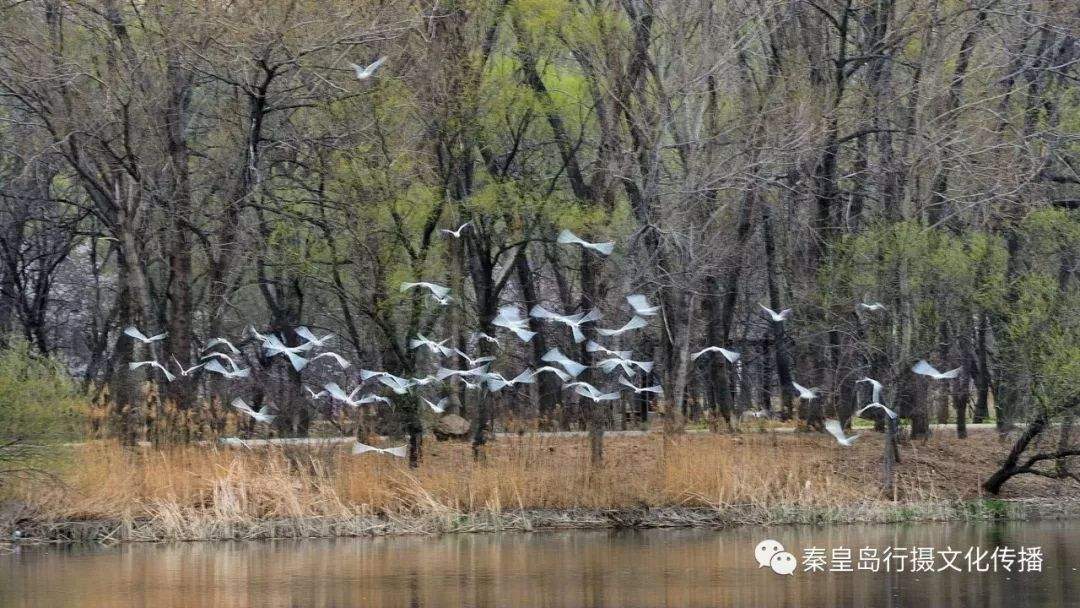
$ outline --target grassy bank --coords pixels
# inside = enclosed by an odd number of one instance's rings
[[[410,471],[401,461],[375,455],[353,456],[342,446],[241,449],[189,446],[130,451],[108,442],[75,447],[51,478],[22,481],[3,489],[0,523],[4,537],[15,527],[40,540],[156,541],[340,536],[561,528],[695,526],[727,526],[752,523],[823,523],[1077,516],[1080,512],[1080,484],[1035,478],[1012,481],[1003,500],[981,497],[978,486],[1008,447],[986,432],[962,441],[941,432],[934,439],[905,445],[897,482],[897,502],[880,494],[882,438],[871,433],[852,449],[841,449],[826,436],[797,434],[693,435],[667,440],[658,435],[614,438],[608,442],[606,467],[590,470],[584,438],[525,436],[500,440],[480,463],[473,462],[467,445],[429,442],[422,468]]]

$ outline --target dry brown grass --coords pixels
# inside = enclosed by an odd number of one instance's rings
[[[611,510],[659,507],[695,507],[720,510],[740,505],[761,511],[790,508],[840,509],[886,501],[879,491],[882,438],[871,435],[853,450],[842,449],[824,435],[790,434],[688,435],[666,440],[659,435],[611,438],[607,443],[607,465],[596,470],[588,467],[586,439],[528,435],[499,441],[480,464],[472,461],[468,445],[428,442],[422,467],[412,471],[402,461],[379,455],[351,456],[347,445],[242,449],[190,445],[130,452],[111,442],[96,442],[77,448],[58,485],[37,483],[9,488],[9,496],[29,506],[39,521],[104,520],[119,522],[153,522],[159,538],[206,538],[223,525],[308,518],[339,520],[371,516],[393,519],[451,518],[541,510]],[[977,497],[979,481],[992,469],[996,451],[1003,449],[988,435],[962,441],[942,437],[906,446],[897,487],[902,501],[923,503]],[[1021,488],[1026,495],[1077,491],[1073,486],[1034,484]]]

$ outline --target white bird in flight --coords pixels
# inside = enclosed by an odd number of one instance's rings
[[[601,319],[601,314],[597,309],[572,315],[562,315],[548,310],[538,305],[534,305],[528,314],[534,318],[549,319],[566,325],[571,328],[576,343],[584,342],[585,337],[581,330],[581,325],[588,322],[593,322]]]
[[[389,388],[397,394],[402,395],[406,394],[411,387],[415,384],[412,380],[401,378],[388,373],[382,373],[376,377],[378,377],[378,381]]]
[[[799,398],[806,400],[812,400],[817,398],[820,389],[816,387],[812,388],[807,388],[793,381],[790,384],[797,390]]]
[[[500,346],[498,339],[486,333],[482,332],[474,332],[470,335],[478,340],[476,341],[486,341],[490,342],[494,344],[498,347]]]
[[[227,339],[220,337],[215,337],[208,341],[202,349],[202,352],[208,350],[218,345],[224,345],[235,355],[239,355],[240,353],[239,349],[235,346]]]
[[[312,399],[319,399],[328,394],[328,391],[324,390],[316,392],[308,386],[306,384],[304,387],[307,391]]]
[[[496,326],[503,327],[513,332],[524,342],[529,342],[535,336],[535,332],[528,330],[528,320],[522,317],[519,310],[514,306],[511,305],[500,308],[496,317],[492,320],[491,324]]]
[[[240,369],[232,362],[233,370],[226,369],[217,359],[213,359],[205,363],[204,367],[205,371],[217,373],[229,379],[244,378],[250,376],[250,369]],[[220,355],[222,353],[216,353]]]
[[[635,366],[647,373],[651,371],[653,367],[653,362],[637,361],[615,357],[602,360],[594,366],[600,369],[606,373],[611,373],[617,368],[621,368],[626,375],[630,376],[634,375],[633,367]]]
[[[474,368],[466,370],[458,370],[450,369],[439,366],[436,371],[435,378],[440,381],[453,376],[457,376],[460,378],[467,377],[483,376],[486,371],[488,366],[485,364]]]
[[[741,355],[739,352],[726,349],[716,346],[709,346],[691,355],[691,360],[695,360],[707,353],[712,352],[719,352],[725,359],[731,363],[734,363],[740,359]]]
[[[844,432],[842,426],[838,420],[834,419],[827,419],[824,424],[825,428],[837,441],[842,446],[848,447],[852,446],[854,442],[861,434],[855,434],[848,437]]]
[[[312,331],[307,326],[300,326],[295,329],[295,333],[309,344],[316,347],[324,347],[330,340],[334,338],[334,334],[328,334],[321,338],[316,337]]]
[[[649,324],[644,318],[635,315],[632,319],[628,321],[625,325],[617,329],[610,329],[598,328],[597,331],[600,335],[609,337],[614,336],[618,336],[629,331],[645,327]]]
[[[557,243],[562,244],[577,244],[585,248],[595,251],[600,254],[606,256],[612,253],[614,246],[614,242],[594,243],[587,242],[576,235],[569,230],[565,229],[560,232],[557,238]]]
[[[357,455],[369,452],[382,453],[402,458],[407,457],[407,446],[404,445],[391,448],[379,448],[357,442],[352,449],[352,454]]]
[[[518,384],[531,384],[535,383],[533,371],[530,369],[526,369],[510,380],[508,380],[500,374],[496,373],[488,373],[484,375],[487,385],[488,390],[492,392],[496,392],[507,386]]]
[[[894,420],[898,418],[898,414],[896,412],[884,405],[875,401],[867,405],[855,412],[855,416],[860,416],[867,410],[875,407],[879,408],[890,418]]]
[[[927,376],[937,380],[950,379],[958,377],[963,368],[962,367],[953,369],[946,372],[940,372],[925,360],[920,360],[911,368],[914,373]]]
[[[792,309],[784,309],[778,313],[771,309],[760,304],[759,305],[770,317],[773,322],[782,322],[790,318],[792,314]]]
[[[616,357],[627,359],[632,356],[632,351],[617,351],[609,349],[591,340],[586,343],[586,351],[591,353],[595,352],[599,352]]]
[[[883,310],[886,310],[886,308],[883,304],[874,302],[876,303],[859,303],[858,306],[859,309],[866,310],[871,312],[875,312]]]
[[[268,356],[271,357],[281,354],[286,355],[294,369],[299,372],[308,364],[309,360],[299,355],[299,353],[309,350],[311,347],[310,343],[292,347],[285,345],[283,341],[275,335],[268,335],[264,341],[263,346]]]
[[[489,362],[495,361],[495,357],[491,356],[481,356],[474,359],[459,349],[454,349],[454,352],[464,359],[469,367],[476,367]]]
[[[454,350],[443,345],[449,340],[443,340],[437,343],[427,338],[420,334],[415,338],[410,340],[409,345],[409,349],[415,349],[422,346],[427,348],[429,352],[446,357],[454,353]]]
[[[454,238],[461,238],[463,230],[467,227],[471,225],[471,222],[465,222],[459,226],[456,230],[445,229],[441,229],[442,233],[452,236]]]
[[[366,80],[373,76],[376,70],[387,60],[387,56],[382,56],[367,66],[362,66],[354,63],[350,63],[350,66],[354,69],[356,78],[361,81]]]
[[[563,382],[569,381],[572,377],[569,373],[553,366],[547,365],[538,368],[534,370],[534,375],[538,375],[546,372],[555,374]]]
[[[344,391],[336,382],[328,382],[322,386],[326,392],[334,401],[339,401],[353,407],[357,407],[358,405],[354,399],[356,395],[361,389],[361,387],[355,388],[351,393],[347,394]]]
[[[206,363],[201,363],[197,364],[185,369],[182,364],[178,361],[175,355],[172,359],[179,370],[179,372],[182,377],[186,377],[190,375],[197,370],[203,367]]]
[[[175,377],[172,373],[167,370],[167,368],[156,361],[152,360],[148,360],[129,363],[129,369],[134,370],[147,365],[154,367],[162,371],[168,381],[170,382],[174,381]]]
[[[167,336],[167,332],[148,337],[135,326],[128,326],[123,331],[124,334],[144,344],[149,344],[153,342],[162,340]]]
[[[351,362],[335,352],[328,351],[318,354],[311,358],[312,361],[326,357],[332,358],[337,363],[341,369],[346,369],[351,366]]]
[[[645,316],[653,316],[659,313],[660,306],[651,306],[648,301],[645,295],[641,294],[631,294],[626,297],[626,301],[630,304],[636,315]]]
[[[546,362],[555,363],[563,367],[572,377],[576,377],[582,373],[587,367],[587,366],[568,358],[556,347],[551,349],[541,356],[541,360]]]
[[[620,377],[618,382],[622,385],[630,388],[637,394],[645,392],[654,393],[658,395],[663,395],[663,390],[661,385],[650,386],[646,387],[638,387],[625,377]]]
[[[602,393],[599,389],[588,383],[579,381],[565,384],[563,388],[573,388],[576,393],[595,402],[615,400],[619,398],[619,392],[607,393]]]
[[[403,282],[400,289],[402,293],[411,289],[419,287],[430,291],[432,295],[436,296],[438,298],[445,298],[450,292],[450,288],[429,282]]]
[[[250,416],[258,422],[271,423],[277,416],[269,414],[272,409],[271,404],[266,404],[258,411],[254,410],[239,397],[231,402],[232,407],[249,416]]]
[[[444,397],[437,402],[438,403],[433,403],[429,400],[425,398],[421,399],[437,414],[441,414],[445,412],[445,410],[449,403],[449,397]]]
[[[872,388],[872,401],[876,403],[880,402],[883,389],[883,384],[869,377],[864,377],[856,381],[856,383],[861,383],[866,382],[871,384]]]

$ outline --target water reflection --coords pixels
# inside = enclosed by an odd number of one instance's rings
[[[25,548],[15,554],[0,556],[0,606],[474,606],[479,607],[728,606],[899,606],[938,607],[1042,605],[1075,605],[1080,561],[1080,540],[1071,521],[974,525],[933,525],[741,528],[733,531],[679,530],[550,533],[247,543],[196,543],[165,545],[128,545],[117,548]],[[763,538],[776,538],[801,559],[805,547],[897,547],[1042,546],[1044,554],[1043,573],[804,573],[801,567],[795,576],[780,576],[754,562],[753,547]]]

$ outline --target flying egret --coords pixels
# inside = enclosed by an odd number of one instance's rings
[[[741,355],[739,352],[726,349],[716,346],[709,346],[691,355],[691,360],[695,360],[707,353],[714,352],[719,352],[725,359],[731,363],[734,363],[740,359]]]
[[[614,242],[594,243],[587,242],[576,235],[569,230],[565,229],[560,232],[557,238],[557,243],[562,244],[577,244],[585,248],[595,251],[600,254],[606,256],[612,253],[614,246]]]
[[[778,313],[769,308],[759,304],[759,305],[769,316],[773,322],[782,322],[790,318],[792,314],[792,309],[784,309]]]
[[[374,75],[375,71],[387,60],[387,56],[382,56],[366,66],[362,66],[351,62],[350,65],[354,70],[356,78],[361,81],[367,80]]]
[[[250,376],[250,369],[241,369],[236,367],[234,362],[232,370],[226,369],[217,359],[213,359],[205,363],[204,368],[207,372],[212,372],[217,373],[229,379],[244,378]]]
[[[599,352],[616,357],[627,359],[632,356],[632,351],[617,351],[609,349],[591,340],[586,343],[586,351],[591,353],[595,352]]]
[[[441,306],[449,306],[454,300],[451,296],[447,295],[441,297],[431,293],[431,299]]]
[[[878,381],[868,377],[864,377],[856,381],[856,383],[861,383],[866,382],[871,384],[872,388],[872,402],[880,402],[884,385]]]
[[[371,370],[361,369],[360,372],[361,380],[366,381],[371,379],[380,377],[386,375],[386,372],[377,371]]]
[[[486,333],[482,332],[473,332],[470,337],[476,338],[478,342],[481,341],[487,341],[492,343],[496,345],[496,348],[500,346],[498,339]]]
[[[382,402],[388,405],[392,405],[391,400],[383,396],[373,394],[369,394],[355,401],[355,405],[363,405],[369,403],[378,402]]]
[[[824,422],[825,428],[837,441],[840,445],[847,447],[853,446],[854,441],[862,434],[856,434],[849,436],[845,434],[839,421],[835,419],[829,419]]]
[[[456,230],[445,229],[441,229],[441,233],[452,236],[454,238],[461,238],[463,230],[467,227],[471,225],[471,222],[465,222],[459,226]]]
[[[411,387],[415,384],[412,380],[401,378],[388,373],[383,373],[378,376],[378,381],[389,388],[397,394],[402,395],[406,394]]]
[[[651,306],[648,301],[645,295],[641,294],[631,294],[626,297],[626,301],[630,304],[636,315],[643,316],[655,316],[660,310],[660,306]]]
[[[239,355],[240,353],[239,349],[235,346],[227,339],[220,337],[215,337],[208,341],[206,345],[200,350],[204,351],[208,350],[218,345],[224,345],[235,355]]]
[[[341,369],[346,369],[351,366],[351,362],[350,362],[340,355],[332,351],[328,351],[318,354],[311,358],[312,361],[326,357],[332,358],[337,363]]]
[[[556,346],[541,356],[541,360],[547,362],[556,363],[564,368],[571,376],[576,377],[582,373],[587,367],[587,366],[570,359],[563,354]]]
[[[450,288],[429,282],[403,282],[400,289],[402,293],[411,289],[419,287],[429,290],[434,295],[441,298],[447,296],[450,292]]]
[[[328,334],[321,338],[316,337],[312,331],[307,326],[300,326],[295,329],[295,333],[309,344],[316,347],[324,347],[328,342],[334,338],[334,334]]]
[[[548,365],[540,367],[534,370],[534,375],[538,375],[541,373],[547,372],[555,374],[563,382],[569,381],[572,377],[569,373],[553,366]]]
[[[529,342],[536,333],[526,329],[528,326],[528,320],[522,317],[518,309],[514,306],[505,306],[500,308],[497,315],[491,322],[492,325],[503,327],[513,332],[524,342]]]
[[[267,356],[272,357],[281,354],[286,355],[294,369],[299,372],[308,364],[309,360],[297,354],[303,352],[311,348],[310,344],[306,344],[292,347],[286,345],[275,335],[269,335],[263,344],[263,348],[266,350]]]
[[[871,312],[875,312],[883,310],[886,310],[886,308],[883,304],[874,302],[876,303],[859,303],[858,306],[859,309],[866,310]]]
[[[379,448],[357,442],[352,449],[352,454],[359,455],[368,452],[382,453],[402,458],[407,457],[407,446],[403,445],[398,447],[388,448]]]
[[[236,398],[231,403],[232,407],[249,416],[258,422],[270,423],[277,417],[268,413],[273,409],[270,404],[266,404],[258,411],[254,410],[240,398]]]
[[[186,377],[190,375],[197,370],[201,368],[205,365],[205,362],[194,365],[186,369],[183,366],[177,359],[174,355],[172,358],[175,364],[179,370],[179,372],[182,377]]]
[[[444,346],[448,339],[436,343],[420,334],[415,338],[411,339],[409,343],[409,349],[415,349],[422,346],[427,348],[430,352],[445,357],[452,355],[454,352],[451,348]]]
[[[162,340],[167,336],[167,332],[148,337],[135,326],[128,326],[123,331],[124,334],[144,344],[149,344],[153,342]]]
[[[312,399],[319,399],[324,396],[328,395],[328,391],[324,390],[316,392],[308,386],[306,384],[304,387],[307,391]]]
[[[578,343],[585,341],[585,337],[581,330],[581,325],[585,323],[599,320],[602,316],[597,309],[572,315],[562,315],[548,310],[536,304],[529,312],[530,317],[545,319],[549,319],[566,325],[571,328],[575,342]]]
[[[637,361],[615,357],[598,361],[595,367],[600,369],[606,373],[610,374],[617,368],[621,368],[626,375],[630,376],[634,375],[633,367],[635,366],[647,373],[651,371],[653,367],[653,362],[645,361]]]
[[[360,387],[356,387],[351,393],[347,394],[344,391],[336,382],[327,382],[323,387],[332,400],[339,401],[345,404],[356,408],[358,404],[354,400],[355,396],[361,389]]]
[[[812,388],[807,388],[793,381],[790,383],[797,391],[800,399],[811,400],[818,398],[820,389],[816,387]]]
[[[638,387],[625,377],[620,377],[618,383],[632,389],[636,395],[645,392],[654,393],[658,395],[663,395],[663,390],[661,385],[642,387]]]
[[[581,381],[565,384],[563,388],[573,388],[576,393],[595,402],[615,400],[619,398],[619,392],[607,393],[602,393],[599,389],[588,383]]]
[[[495,361],[495,357],[491,356],[482,356],[474,358],[471,357],[459,349],[454,348],[454,352],[464,359],[469,367],[476,367],[486,363]]]
[[[167,368],[156,361],[152,360],[148,360],[129,363],[129,369],[134,370],[147,365],[154,367],[162,371],[168,381],[170,382],[174,381],[175,377],[172,373],[167,370]]]
[[[952,379],[958,377],[963,368],[962,367],[944,372],[940,372],[924,360],[921,360],[913,366],[912,370],[914,373],[927,376],[937,380]]]
[[[472,377],[477,376],[482,376],[486,371],[488,366],[486,363],[474,368],[466,370],[455,370],[446,368],[439,366],[436,371],[435,376],[436,380],[441,381],[453,376],[463,377],[468,376]]]
[[[898,418],[898,414],[896,412],[884,405],[875,401],[867,405],[855,412],[854,416],[861,416],[863,412],[871,408],[880,408],[889,418],[894,420]]]
[[[436,414],[440,414],[444,413],[446,408],[449,404],[449,397],[444,397],[437,402],[438,403],[433,403],[429,400],[423,397],[421,398]]]
[[[518,384],[531,384],[535,383],[534,376],[532,369],[526,369],[512,379],[508,380],[500,374],[496,373],[490,373],[483,375],[487,382],[487,387],[489,391],[496,392],[507,386]]]
[[[609,337],[612,336],[618,336],[629,331],[645,327],[649,324],[644,318],[635,315],[623,326],[617,329],[610,329],[598,328],[597,331],[600,335]]]

